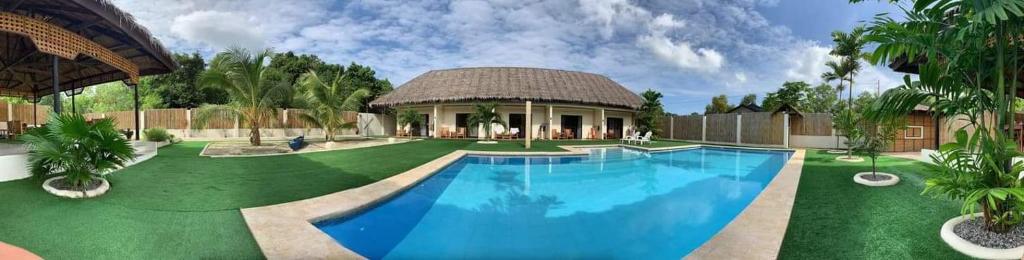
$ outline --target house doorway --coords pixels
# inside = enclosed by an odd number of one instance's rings
[[[527,130],[525,123],[526,114],[513,113],[509,115],[509,119],[508,123],[509,127],[509,131],[514,128],[518,129],[518,133],[516,135],[517,138],[525,138],[525,133]]]
[[[454,116],[456,116],[456,129],[451,130],[457,132],[459,128],[465,128],[467,137],[476,137],[477,127],[468,127],[468,121],[469,113],[458,113]]]
[[[623,119],[615,117],[609,117],[606,119],[607,129],[607,137],[605,138],[612,139],[621,139],[624,130],[623,125]]]
[[[575,139],[581,139],[582,121],[582,116],[574,115],[561,115],[561,125],[562,131],[564,134],[566,129],[571,130],[574,136],[572,137]]]

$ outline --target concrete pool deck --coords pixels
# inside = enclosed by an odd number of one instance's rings
[[[621,145],[600,145],[559,146],[568,151],[556,152],[495,152],[458,150],[402,173],[371,184],[304,200],[240,210],[247,225],[265,257],[269,259],[364,259],[360,255],[348,249],[315,227],[312,223],[352,214],[389,198],[417,184],[466,155],[521,156],[557,156],[588,155],[587,148],[619,147]],[[746,210],[710,241],[693,253],[701,251],[717,240],[721,240],[708,252],[717,252],[719,243],[728,243],[731,239],[747,244],[733,245],[737,248],[744,248],[744,252],[729,256],[757,256],[771,254],[771,259],[778,253],[788,220],[803,159],[803,150],[798,150],[781,171]],[[771,241],[754,243],[723,234],[732,227],[742,225],[737,231],[762,233],[758,238],[772,239],[777,235],[777,244]],[[776,220],[765,222],[773,227],[768,229],[757,226],[760,216],[747,216],[755,214],[777,215],[781,217],[784,213],[781,231],[776,228]],[[650,151],[661,151],[700,147],[703,145],[688,145],[672,147],[651,148],[622,146]],[[795,160],[799,160],[799,165],[791,165]],[[709,258],[722,254],[707,254]],[[692,254],[688,257],[705,258]],[[785,197],[788,193],[788,207]],[[764,212],[760,211],[785,211],[781,212]],[[756,206],[760,210],[750,210]],[[765,196],[770,190],[772,195]],[[792,171],[795,167],[795,177]],[[777,210],[784,206],[784,210]],[[726,248],[727,244],[720,247]]]

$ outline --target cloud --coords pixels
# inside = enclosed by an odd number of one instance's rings
[[[662,59],[673,63],[681,68],[699,71],[716,72],[721,68],[724,62],[724,57],[718,52],[712,49],[700,48],[695,51],[688,42],[682,41],[675,43],[670,39],[662,35],[649,35],[639,38],[638,42],[648,48],[658,57]]]
[[[238,13],[214,11],[196,11],[191,13],[176,17],[170,29],[171,32],[188,41],[203,43],[216,48],[223,48],[235,46],[254,49],[262,49],[265,45],[265,39],[259,28],[250,25],[252,20]]]

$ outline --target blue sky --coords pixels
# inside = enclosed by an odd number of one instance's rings
[[[315,54],[330,62],[347,64],[353,61],[371,66],[397,86],[428,70],[458,67],[491,66],[527,66],[586,71],[605,75],[635,91],[654,89],[664,93],[666,110],[677,113],[702,112],[712,95],[725,94],[734,102],[749,92],[762,97],[786,81],[797,80],[819,83],[831,44],[828,34],[834,30],[846,30],[880,12],[893,12],[897,10],[885,3],[870,2],[852,5],[840,0],[510,0],[401,1],[381,0],[351,1],[304,0],[290,1],[262,0],[114,0],[115,4],[131,13],[171,50],[179,52],[198,51],[208,56],[226,47],[237,46]],[[883,67],[867,66],[859,77],[856,91],[873,90],[878,83],[883,89],[897,85],[900,76]]]

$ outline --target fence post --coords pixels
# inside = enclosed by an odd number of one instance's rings
[[[783,128],[784,133],[783,131],[784,136],[783,139],[783,143],[784,147],[789,148],[790,146],[789,141],[790,143],[790,123],[789,121],[790,117],[788,113],[784,113],[783,116],[784,121]]]
[[[186,109],[186,128],[184,132],[185,137],[189,138],[191,137],[192,127],[192,112],[191,108],[187,108],[189,109]]]
[[[701,128],[702,133],[701,140],[702,142],[706,142],[707,124],[707,117],[708,116],[704,115],[702,117],[702,130]]]
[[[239,119],[238,115],[235,115],[234,118],[234,123],[233,127],[235,136],[236,138],[241,136],[239,126]]]
[[[736,121],[737,119],[736,126],[736,144],[740,144],[742,143],[741,139],[742,135],[742,114],[737,114]]]
[[[139,134],[146,129],[146,111],[144,110],[140,110],[139,115],[139,129],[140,133],[136,133],[136,135],[140,135]]]
[[[674,136],[674,120],[675,116],[670,116],[670,125],[669,129],[670,131],[669,136],[670,138],[668,139],[675,139]]]
[[[288,128],[288,118],[289,120],[288,113],[289,115],[287,107],[286,109],[283,109],[283,117],[282,124],[284,124],[284,127],[282,128]]]

